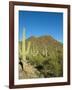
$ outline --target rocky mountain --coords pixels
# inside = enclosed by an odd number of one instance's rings
[[[54,39],[53,37],[49,36],[42,36],[38,37],[32,36],[30,38],[26,39],[26,50],[28,48],[28,44],[30,41],[29,51],[27,55],[26,56],[27,62],[31,64],[29,65],[33,65],[31,66],[33,67],[37,70],[39,71],[37,72],[41,73],[37,76],[40,77],[59,77],[63,76],[63,44],[60,42]],[[21,49],[21,42],[19,42],[19,46],[20,48],[18,49]]]
[[[29,38],[26,40],[26,45],[28,48],[28,42],[30,42],[31,43],[30,48],[29,54],[32,52],[39,52],[39,54],[42,53],[40,54],[45,54],[47,56],[49,52],[51,55],[51,52],[55,52],[58,51],[62,52],[63,45],[61,45],[63,44],[54,39],[50,36],[46,36],[36,37],[33,36]]]

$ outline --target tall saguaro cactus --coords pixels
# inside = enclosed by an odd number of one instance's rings
[[[22,42],[22,46],[21,44],[22,49],[20,51],[20,56],[22,57],[22,61],[26,60],[26,56],[29,52],[31,43],[29,42],[28,41],[27,50],[26,49],[26,35],[25,31],[26,33],[25,29],[25,27],[23,31]]]
[[[25,27],[23,31],[22,43],[22,60],[26,60],[26,52],[25,47],[26,49],[25,44]]]

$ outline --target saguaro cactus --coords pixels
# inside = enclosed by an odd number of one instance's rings
[[[26,49],[26,38],[25,31],[26,33],[25,29],[25,27],[23,31],[22,42],[22,46],[21,44],[22,49],[20,51],[20,56],[22,57],[22,61],[26,60],[26,56],[29,52],[31,43],[29,42],[28,41],[27,50]]]
[[[22,44],[22,60],[26,60],[26,52],[25,47],[26,49],[25,44],[25,29],[24,27],[23,33]]]

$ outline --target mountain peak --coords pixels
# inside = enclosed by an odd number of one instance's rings
[[[41,38],[49,38],[53,39],[53,37],[49,35],[45,35],[43,36],[38,37]]]
[[[38,36],[40,37],[32,36],[27,39],[42,39],[40,38],[44,39],[42,38],[47,39],[53,39],[53,37],[49,35],[46,35],[42,36]]]

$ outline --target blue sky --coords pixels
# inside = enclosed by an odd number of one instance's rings
[[[63,43],[63,13],[48,12],[44,12],[30,11],[19,11],[19,39],[21,42],[22,38],[23,28],[27,29],[26,30],[26,38],[28,38],[32,36],[36,36],[37,37],[45,35],[49,35],[53,37],[55,39]]]

